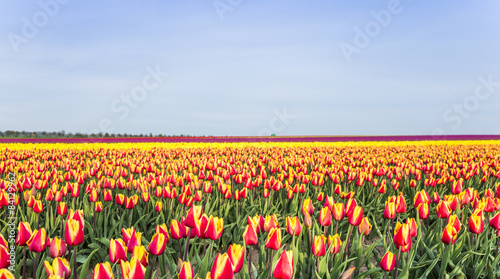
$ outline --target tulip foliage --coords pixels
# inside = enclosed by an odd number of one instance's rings
[[[89,272],[96,278],[246,278],[500,278],[500,141],[440,141],[433,142],[309,143],[166,143],[0,144],[0,278],[86,278]]]

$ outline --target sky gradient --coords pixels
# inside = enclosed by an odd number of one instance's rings
[[[275,134],[282,135],[413,135],[448,134],[500,134],[500,58],[500,2],[442,1],[438,3],[418,1],[249,1],[245,0],[205,1],[107,1],[57,0],[23,1],[5,0],[0,3],[0,130],[132,133],[251,136]]]

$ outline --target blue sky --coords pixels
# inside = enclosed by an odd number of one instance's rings
[[[21,1],[5,0],[0,2],[0,130],[136,133],[212,135],[345,135],[500,134],[500,110],[500,2],[496,1],[346,1],[245,0],[135,1],[101,1],[61,0]]]

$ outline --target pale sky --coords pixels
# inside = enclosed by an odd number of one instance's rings
[[[500,1],[337,1],[254,0],[114,1],[52,0],[30,1],[0,0],[0,130],[134,133],[255,136],[273,133],[280,135],[427,135],[435,133],[454,134],[500,134]]]

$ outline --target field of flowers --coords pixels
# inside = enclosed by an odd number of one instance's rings
[[[0,278],[180,278],[468,278],[500,278],[500,141],[413,141],[409,142],[353,142],[185,143],[44,143],[36,144],[0,143]]]

